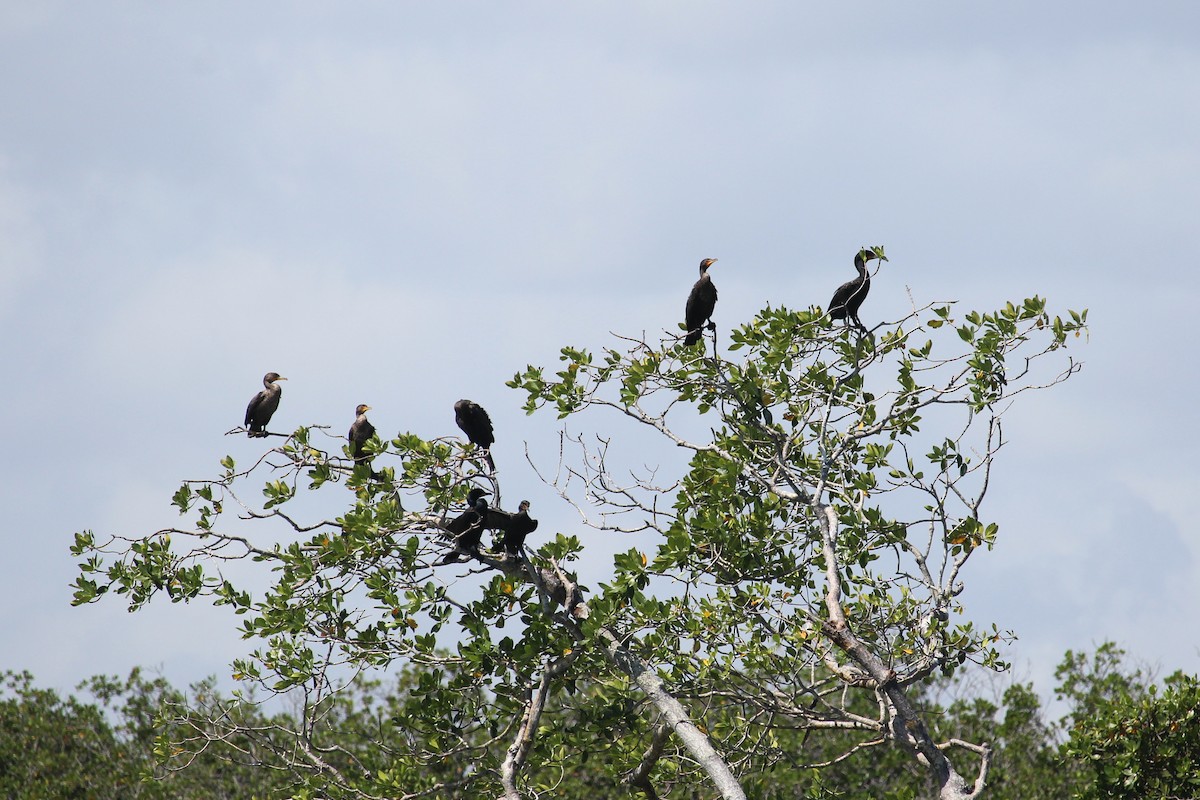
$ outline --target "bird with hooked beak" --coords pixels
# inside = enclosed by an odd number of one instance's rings
[[[870,277],[867,270],[867,262],[876,259],[887,262],[882,246],[873,248],[861,248],[853,260],[859,276],[838,287],[829,303],[829,315],[832,320],[844,320],[847,326],[852,322],[862,330],[867,331],[858,316],[858,311],[870,288]]]

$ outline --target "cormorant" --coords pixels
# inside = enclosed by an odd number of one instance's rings
[[[484,450],[484,456],[491,471],[496,471],[490,448],[495,440],[494,432],[491,420],[485,409],[470,400],[461,399],[454,404],[455,420],[458,426],[466,435],[469,441]]]
[[[249,437],[267,437],[266,426],[279,406],[282,390],[275,382],[287,379],[274,372],[268,372],[263,379],[264,389],[255,395],[247,406],[244,424]]]
[[[348,437],[354,459],[356,464],[369,462],[371,457],[363,452],[365,443],[377,432],[375,428],[366,417],[366,412],[372,408],[365,404],[359,404],[355,410],[356,418],[349,430]]]
[[[528,512],[530,505],[529,500],[522,500],[519,506],[519,511],[511,517],[505,529],[502,544],[507,555],[514,558],[518,555],[527,535],[537,529],[538,521],[530,518]]]
[[[482,488],[476,487],[471,489],[468,496],[468,510],[446,523],[445,530],[455,535],[455,549],[477,553],[488,513],[486,495],[490,493]],[[446,554],[437,564],[439,565],[454,563],[462,560],[459,553],[454,552]]]
[[[688,331],[684,341],[684,345],[692,345],[701,339],[703,326],[708,321],[709,328],[715,330],[715,326],[710,319],[713,313],[717,299],[717,291],[708,273],[709,267],[718,260],[706,257],[699,265],[700,277],[693,286],[687,300],[685,312],[685,325]]]
[[[887,260],[885,256],[870,249],[862,248],[855,256],[854,263],[858,273],[858,277],[841,285],[835,292],[829,306],[829,314],[832,320],[844,319],[847,326],[853,321],[860,329],[866,330],[858,317],[858,310],[870,290],[870,278],[867,271],[867,262],[874,259]]]

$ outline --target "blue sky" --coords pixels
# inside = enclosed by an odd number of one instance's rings
[[[1013,412],[989,501],[1002,530],[997,550],[971,562],[963,599],[976,617],[1016,631],[1012,660],[1045,691],[1062,651],[1113,639],[1162,671],[1200,669],[1198,526],[1191,508],[1200,488],[1193,409],[1197,387],[1190,320],[1199,287],[1190,251],[1200,210],[1200,11],[1191,3],[768,3],[282,4],[4,3],[0,5],[0,369],[8,445],[0,479],[0,531],[7,555],[0,665],[64,688],[91,674],[158,665],[179,684],[217,673],[245,649],[225,612],[161,605],[131,616],[116,602],[70,609],[73,531],[144,533],[175,522],[168,500],[181,479],[214,475],[220,456],[250,457],[257,445],[227,437],[267,369],[289,376],[275,429],[313,422],[348,428],[356,403],[368,402],[380,431],[451,435],[453,400],[470,396],[493,412],[501,463],[557,440],[553,419],[525,418],[504,382],[527,363],[551,363],[562,344],[603,345],[610,331],[635,334],[674,327],[701,257],[717,257],[718,321],[728,327],[768,303],[825,304],[861,244],[884,244],[891,259],[868,300],[875,318],[896,318],[913,297],[988,307],[1040,293],[1056,308],[1090,308],[1084,372],[1064,387],[1028,399]],[[544,520],[571,531],[572,515],[529,471],[521,489]],[[594,542],[599,554],[626,543]]]

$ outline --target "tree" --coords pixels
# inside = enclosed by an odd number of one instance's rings
[[[1004,677],[976,667],[914,687],[914,703],[939,737],[955,735],[989,743],[993,753],[986,795],[994,800],[1026,800],[1030,798],[1183,797],[1182,789],[1195,783],[1197,726],[1195,720],[1200,691],[1198,679],[1177,672],[1157,687],[1143,669],[1127,667],[1122,650],[1105,642],[1090,656],[1068,651],[1060,668],[1058,694],[1069,706],[1062,721],[1047,721],[1032,685],[1007,682]],[[223,740],[209,722],[217,713],[238,717],[241,728],[280,733],[297,727],[288,710],[264,717],[251,700],[217,695],[210,680],[192,686],[186,695],[159,678],[147,681],[136,668],[126,680],[97,675],[80,685],[99,702],[84,702],[32,687],[32,675],[7,673],[0,691],[0,793],[16,800],[71,796],[95,798],[254,798],[290,792],[286,774],[256,769],[252,755],[259,743],[244,737]],[[916,763],[899,749],[862,751],[819,770],[795,770],[803,760],[833,760],[846,745],[835,732],[810,738],[803,729],[775,730],[779,768],[741,777],[749,795],[766,800],[805,797],[843,800],[921,797]],[[387,681],[359,679],[326,707],[331,746],[386,766],[387,738],[402,730],[388,721],[404,717],[423,669],[409,665]],[[587,769],[587,762],[559,776],[553,795],[568,800],[615,796],[622,791],[621,777]],[[602,686],[594,682],[578,690],[559,718],[567,731],[610,705]],[[174,743],[210,741],[200,757]],[[286,751],[290,738],[266,736],[275,751]],[[624,724],[624,711],[615,709],[608,714],[613,726]],[[869,704],[860,696],[857,713],[870,713]],[[454,770],[443,766],[443,781]]]
[[[91,602],[112,589],[138,610],[159,593],[179,602],[202,598],[233,607],[260,648],[234,664],[235,675],[272,692],[296,692],[303,701],[284,748],[258,747],[260,764],[290,770],[309,792],[331,797],[536,796],[552,792],[565,776],[590,775],[606,785],[623,784],[646,795],[709,784],[731,799],[778,767],[819,769],[869,749],[894,748],[942,798],[974,798],[985,786],[992,750],[950,733],[939,739],[915,702],[922,683],[971,661],[1000,669],[1001,631],[962,620],[963,569],[971,556],[994,546],[998,530],[980,514],[993,464],[1003,444],[1002,416],[1020,394],[1060,382],[1079,369],[1061,350],[1086,328],[1086,312],[1061,320],[1036,298],[954,320],[951,305],[928,305],[867,332],[832,326],[819,309],[768,308],[730,334],[729,356],[665,341],[622,340],[599,355],[568,346],[556,373],[532,366],[513,378],[530,414],[545,407],[572,421],[635,422],[632,429],[595,440],[560,431],[579,455],[560,468],[555,485],[583,514],[583,525],[611,534],[638,530],[658,535],[653,549],[618,554],[610,580],[590,592],[578,585],[569,565],[585,550],[581,536],[562,532],[522,560],[488,549],[458,553],[466,565],[444,565],[446,522],[474,484],[487,486],[501,505],[501,482],[462,441],[407,434],[366,444],[378,474],[354,464],[321,427],[302,427],[244,470],[226,456],[218,478],[185,481],[173,501],[190,524],[129,538],[77,533],[74,550],[81,560],[75,603]],[[415,670],[405,697],[351,748],[337,733],[338,703],[359,678],[397,663]],[[639,435],[659,438],[691,454],[683,476],[663,483],[646,470],[618,478],[621,456],[643,451]],[[212,739],[263,734],[216,707],[204,723]],[[260,597],[219,571],[230,558],[262,564]],[[330,490],[343,483],[355,494],[341,515],[314,513],[339,505]],[[810,736],[837,744],[837,753],[804,744]],[[263,502],[252,502],[245,488],[261,480]]]
[[[162,678],[147,680],[136,668],[126,680],[105,676],[94,677],[80,685],[99,702],[84,702],[73,696],[64,699],[52,690],[35,688],[30,673],[5,673],[0,687],[0,796],[14,800],[57,800],[64,797],[97,800],[175,800],[265,797],[287,785],[283,777],[230,765],[244,739],[222,742],[200,758],[190,758],[187,772],[158,767],[158,761],[171,762],[171,754],[160,749],[161,740],[185,736],[182,728],[162,727],[159,714],[165,709],[184,705],[184,694],[170,687]],[[211,695],[211,687],[203,684],[192,687],[192,699]],[[254,708],[248,707],[244,720],[255,718]],[[257,727],[264,727],[265,720],[258,716]]]
[[[0,689],[0,796],[31,799],[61,797],[117,797],[117,792],[89,792],[92,788],[91,776],[107,770],[117,772],[123,762],[113,756],[118,749],[116,737],[99,710],[70,698],[63,700],[53,691],[34,688],[32,674],[7,672],[3,676],[3,685]],[[125,772],[114,782],[120,790],[136,782]]]
[[[1062,691],[1075,702],[1066,754],[1078,760],[1081,788],[1075,795],[1083,800],[1140,800],[1147,798],[1182,800],[1200,795],[1200,714],[1200,679],[1178,672],[1165,679],[1161,693],[1140,669],[1128,675],[1119,670],[1123,652],[1110,643],[1102,645],[1089,666],[1082,655],[1069,652],[1058,673],[1063,682]]]
[[[977,694],[955,701],[935,715],[936,727],[943,736],[956,735],[970,740],[989,742],[993,752],[992,766],[989,771],[987,796],[993,800],[1056,800],[1070,796],[1074,786],[1072,770],[1063,768],[1058,726],[1044,719],[1040,701],[1032,685],[1012,683],[1005,688],[997,703]]]

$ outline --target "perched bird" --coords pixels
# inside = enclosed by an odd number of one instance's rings
[[[520,503],[518,513],[512,515],[504,531],[502,545],[507,555],[514,558],[518,555],[527,535],[537,529],[538,521],[530,518],[528,512],[530,505],[529,500],[524,500]]]
[[[263,437],[267,436],[266,426],[279,406],[282,390],[275,382],[287,379],[274,372],[268,372],[263,379],[264,389],[256,394],[251,400],[247,407],[244,423],[249,437]]]
[[[465,433],[469,441],[484,450],[484,455],[490,470],[494,472],[495,468],[494,462],[490,452],[490,448],[495,440],[494,432],[491,420],[485,409],[470,400],[461,399],[454,404],[456,425]]]
[[[475,487],[468,493],[468,510],[444,524],[445,530],[455,535],[455,550],[477,552],[488,515],[487,491],[479,487]],[[438,566],[463,560],[458,552],[447,553],[439,562]]]
[[[366,412],[372,408],[365,404],[359,404],[355,410],[356,417],[348,432],[348,439],[356,465],[360,463],[366,463],[371,460],[371,456],[364,454],[364,445],[375,435],[376,429],[366,416]]]
[[[870,278],[867,271],[867,262],[874,259],[887,260],[882,254],[863,247],[855,256],[854,263],[858,273],[858,277],[839,286],[830,302],[829,313],[832,320],[844,319],[847,326],[853,321],[860,329],[866,330],[858,316],[858,310],[870,290]]]
[[[710,266],[718,260],[706,257],[699,265],[700,277],[693,286],[687,300],[685,312],[685,325],[688,331],[684,341],[684,345],[692,345],[701,339],[703,326],[707,322],[710,329],[715,330],[715,326],[710,319],[713,313],[717,299],[717,291],[708,273]]]

